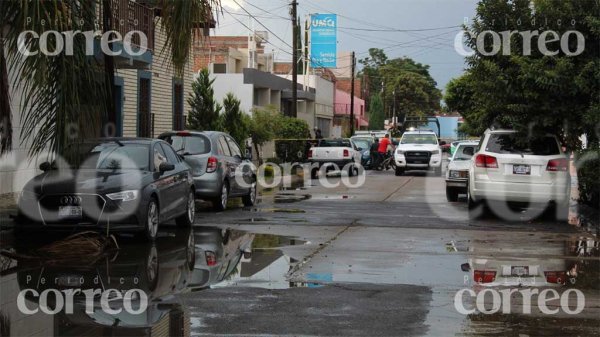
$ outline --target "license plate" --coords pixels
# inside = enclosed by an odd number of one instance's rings
[[[82,216],[82,207],[80,206],[60,206],[58,212],[58,216],[61,218],[81,218]]]
[[[513,173],[517,175],[530,175],[531,173],[531,166],[529,165],[513,165]]]
[[[511,275],[514,276],[528,276],[529,274],[529,267],[527,266],[512,266],[511,269]]]

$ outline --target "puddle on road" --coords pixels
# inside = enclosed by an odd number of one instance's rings
[[[140,289],[149,298],[148,307],[144,315],[105,315],[97,306],[92,313],[85,313],[85,300],[75,295],[74,314],[68,314],[63,311],[54,316],[39,314],[29,318],[44,335],[89,335],[96,332],[132,335],[148,327],[157,327],[165,320],[177,321],[182,319],[182,307],[179,301],[190,293],[212,288],[235,287],[250,287],[272,289],[284,289],[301,287],[316,288],[333,283],[405,284],[431,287],[434,293],[427,322],[433,329],[429,332],[434,335],[441,317],[446,327],[457,333],[469,335],[473,331],[491,331],[501,320],[486,317],[490,322],[474,317],[458,316],[450,302],[455,290],[464,287],[479,289],[476,271],[496,272],[494,278],[480,279],[485,287],[502,287],[504,282],[518,287],[539,286],[553,286],[562,289],[575,288],[598,293],[600,277],[599,242],[589,235],[569,236],[566,240],[547,235],[525,236],[516,241],[490,235],[485,238],[467,237],[442,240],[436,235],[420,241],[411,241],[409,231],[405,236],[400,229],[382,229],[378,232],[368,229],[346,231],[330,245],[324,242],[311,242],[294,237],[255,233],[217,228],[199,227],[192,230],[168,230],[153,244],[122,241],[117,254],[106,257],[92,264],[36,265],[3,257],[0,261],[0,289],[15,289],[15,291],[0,291],[0,302],[16,307],[15,296],[18,291],[30,289],[40,292],[50,289],[97,289],[101,291],[115,289],[122,294],[132,289]],[[25,335],[27,327],[14,321],[12,335]],[[25,296],[28,307],[38,307],[39,297]],[[365,233],[371,233],[375,243],[364,246]],[[3,306],[3,311],[16,312],[17,308]],[[14,252],[26,254],[30,248]],[[395,236],[389,235],[389,231],[397,231]],[[19,318],[11,314],[9,320]],[[51,306],[55,303],[49,295]]]

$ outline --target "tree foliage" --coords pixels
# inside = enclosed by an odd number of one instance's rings
[[[586,134],[597,142],[595,129],[600,122],[600,101],[598,95],[600,91],[600,18],[600,1],[524,0],[483,0],[478,3],[476,19],[473,24],[464,29],[471,34],[467,39],[467,44],[476,54],[467,58],[468,68],[464,76],[449,82],[445,99],[447,106],[463,115],[472,133],[480,133],[493,124],[517,129],[525,134],[550,132],[558,134],[570,148],[579,148],[579,135]],[[559,51],[555,56],[543,55],[538,46],[538,35],[531,38],[531,56],[524,53],[523,34],[513,34],[510,40],[510,55],[503,55],[502,51],[494,55],[486,55],[476,48],[478,34],[488,30],[497,32],[508,31],[555,31],[561,38],[566,31],[575,30],[582,33],[585,39],[585,49],[581,55],[569,56],[562,51],[560,39],[546,43],[549,51]],[[494,47],[491,37],[488,33],[483,43],[488,52]],[[577,50],[577,40],[571,37],[568,44],[569,50]],[[565,22],[566,18],[576,23]],[[559,19],[564,23],[559,25]]]
[[[310,130],[309,126],[306,121],[297,118],[282,116],[279,123],[279,128],[275,132],[276,138],[281,139],[308,139],[311,137]]]
[[[381,92],[383,100],[388,107],[396,106],[396,113],[397,117],[410,116],[421,116],[433,114],[440,110],[441,91],[436,87],[437,83],[431,76],[429,72],[429,66],[418,63],[408,57],[392,59],[390,60],[382,49],[370,48],[368,57],[359,61],[363,66],[361,73],[366,77],[372,97]],[[369,98],[368,103],[370,107],[371,102]]]
[[[376,94],[371,96],[369,107],[369,130],[384,130],[385,117],[383,109],[383,103],[380,94]]]
[[[215,100],[213,87],[214,79],[210,80],[210,75],[207,69],[202,69],[199,73],[197,78],[192,84],[192,92],[188,100],[191,109],[188,114],[187,128],[191,130],[203,131],[208,130],[222,130],[221,122],[219,115],[223,107]]]
[[[235,97],[233,93],[228,93],[223,101],[223,107],[222,124],[224,131],[228,132],[236,141],[239,145],[244,146],[249,134],[248,119],[244,112],[241,111],[240,106],[240,101]]]

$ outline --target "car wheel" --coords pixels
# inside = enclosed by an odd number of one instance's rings
[[[229,193],[229,186],[226,180],[221,186],[221,190],[219,196],[212,201],[213,205],[213,209],[217,210],[218,211],[222,211],[226,210],[228,201]]]
[[[353,177],[355,172],[355,169],[353,165],[351,165],[348,170],[348,175],[349,177]]]
[[[482,218],[485,214],[487,210],[486,211],[485,203],[483,200],[479,201],[475,201],[470,193],[470,191],[468,187],[467,190],[467,202],[469,214],[469,218],[472,219],[477,219]]]
[[[160,213],[159,205],[156,199],[152,197],[149,202],[147,206],[146,218],[144,220],[144,226],[146,239],[150,241],[154,241],[157,235],[159,225]]]
[[[187,202],[186,212],[177,218],[176,219],[176,224],[179,226],[184,227],[188,227],[192,225],[194,221],[195,217],[195,194],[193,190],[189,192],[189,194]]]
[[[242,197],[242,201],[244,205],[244,206],[249,207],[254,206],[256,202],[257,196],[257,185],[256,180],[252,182],[250,189],[249,194],[246,195]]]
[[[446,193],[447,201],[452,202],[457,202],[459,194],[457,189],[450,187],[446,187]]]
[[[395,175],[398,176],[402,176],[404,173],[404,169],[400,168],[401,167],[396,167],[395,171]]]

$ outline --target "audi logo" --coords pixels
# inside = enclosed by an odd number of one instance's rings
[[[80,196],[65,196],[61,197],[60,201],[62,205],[81,205],[82,201],[82,197]]]

